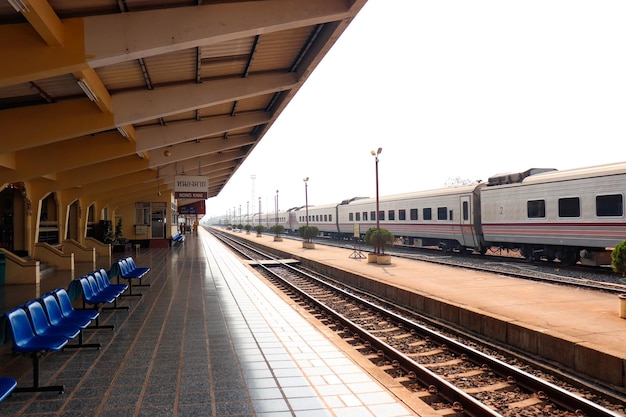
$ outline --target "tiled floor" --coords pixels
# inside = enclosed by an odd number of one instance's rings
[[[266,417],[299,416],[375,416],[386,417],[415,415],[348,358],[209,235],[202,231],[198,237],[190,236],[180,247],[144,250],[135,258],[138,265],[153,268],[147,280],[152,287],[139,289],[145,296],[124,299],[120,305],[130,305],[130,311],[102,312],[102,324],[115,324],[115,330],[88,331],[86,341],[101,341],[102,350],[89,349],[69,350],[46,355],[41,362],[42,384],[65,384],[66,390],[61,396],[53,393],[17,393],[0,404],[0,416],[253,416]],[[30,359],[13,355],[8,342],[0,348],[0,375],[13,376],[26,386],[33,382]],[[5,300],[16,299],[7,286]],[[42,288],[54,282],[52,277]]]

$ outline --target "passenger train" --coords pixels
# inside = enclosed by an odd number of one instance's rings
[[[545,259],[551,261],[557,259],[566,264],[581,263],[591,265],[610,264],[610,250],[626,238],[626,219],[624,215],[624,194],[626,190],[626,162],[561,171],[550,169],[530,169],[524,172],[495,175],[486,183],[379,197],[379,227],[389,230],[405,245],[422,246],[437,246],[446,251],[473,251],[484,253],[490,249],[505,249],[519,251],[524,258],[531,260]],[[368,229],[376,226],[376,198],[357,198],[332,204],[308,207],[308,225],[319,227],[320,235],[341,239],[356,237],[362,238]],[[306,207],[302,206],[278,212],[278,223],[284,226],[287,233],[297,233],[298,228],[306,223]],[[276,213],[261,215],[263,224],[276,224]]]

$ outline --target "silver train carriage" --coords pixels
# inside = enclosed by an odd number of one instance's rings
[[[584,264],[595,265],[610,264],[610,250],[626,238],[626,221],[624,217],[624,193],[626,189],[626,163],[611,164],[563,171],[551,170],[531,170],[516,175],[503,175],[490,178],[487,186],[481,189],[482,225],[484,239],[492,246],[519,249],[524,257],[531,260],[543,258],[549,260],[557,259],[569,265],[579,261]]]

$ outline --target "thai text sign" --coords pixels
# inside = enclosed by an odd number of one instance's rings
[[[208,199],[208,178],[203,176],[184,176],[175,176],[175,186],[174,188],[175,198],[180,199],[184,198],[195,199]]]

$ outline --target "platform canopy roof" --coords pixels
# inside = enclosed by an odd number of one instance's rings
[[[0,186],[32,180],[54,191],[76,189],[84,196],[108,195],[128,203],[173,189],[174,175],[200,175],[209,177],[209,197],[216,196],[265,134],[367,0],[289,0],[223,1],[205,0],[0,0]]]

